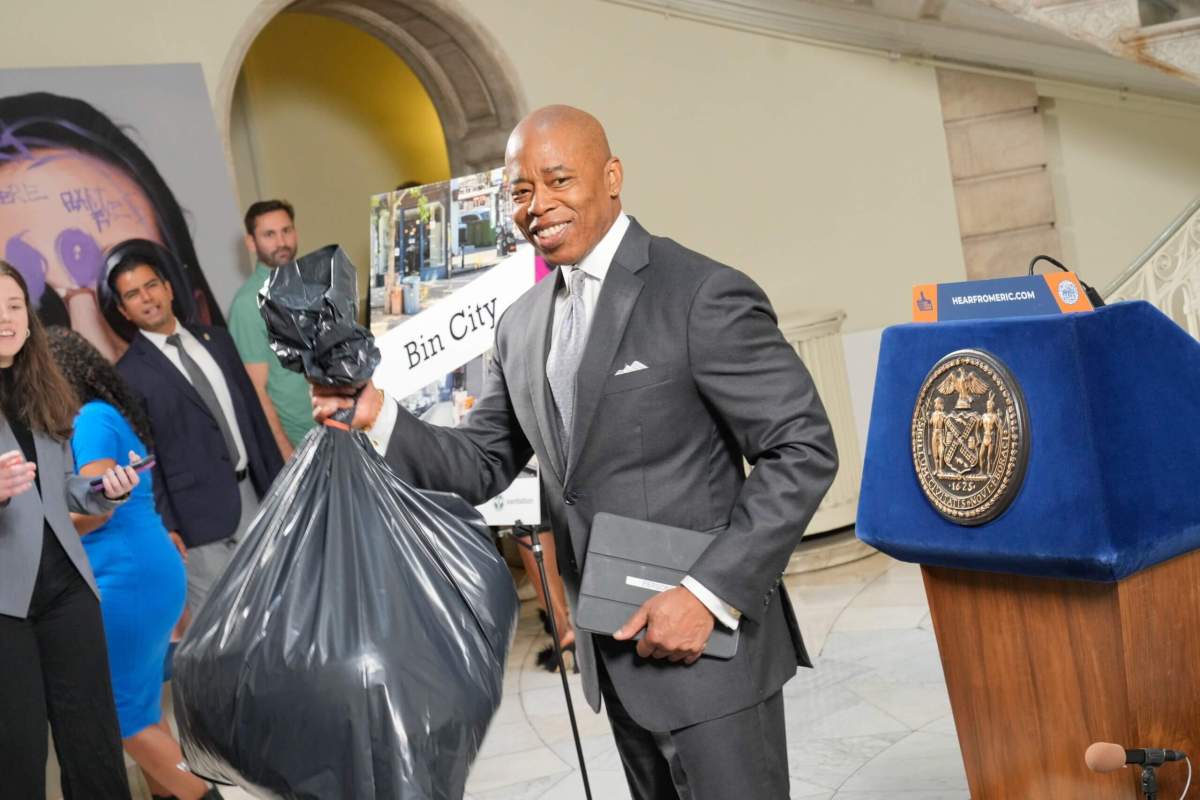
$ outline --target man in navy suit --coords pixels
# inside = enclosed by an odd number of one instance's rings
[[[181,324],[173,311],[174,292],[161,266],[145,253],[131,253],[112,267],[107,280],[119,312],[138,329],[116,367],[124,378],[144,399],[152,429],[157,460],[154,482],[157,507],[168,530],[180,536],[189,549],[187,559],[189,608],[195,613],[231,560],[239,538],[282,465],[282,459],[250,379],[241,362],[232,339],[224,329]]]

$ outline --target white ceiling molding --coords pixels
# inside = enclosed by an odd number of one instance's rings
[[[1124,59],[997,9],[969,0],[947,0],[941,4],[874,0],[881,8],[850,1],[784,0],[605,0],[614,4],[663,15],[781,39],[856,50],[888,58],[922,61],[950,68],[958,66],[981,68],[1015,77],[1049,79],[1171,99],[1191,105],[1200,104],[1200,86]]]

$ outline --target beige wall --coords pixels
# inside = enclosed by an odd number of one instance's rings
[[[1200,191],[1200,111],[1141,99],[1134,109],[1118,102],[1082,97],[1058,97],[1046,105],[1050,160],[1063,247],[1067,262],[1100,291],[1136,259]]]
[[[442,126],[430,98],[409,67],[378,40],[345,23],[314,15],[288,13],[278,16],[262,31],[247,55],[233,105],[230,139],[242,207],[256,199],[284,196],[296,206],[302,253],[333,242],[341,244],[365,277],[369,264],[369,197],[412,179],[425,184],[451,177]]]
[[[203,0],[115,0],[105,3],[72,0],[48,0],[36,3],[4,3],[4,24],[0,29],[0,67],[75,66],[94,64],[201,63],[211,93],[217,85],[227,57],[243,30],[256,18],[269,16],[269,9],[285,6],[287,0]]]
[[[935,77],[931,69],[746,34],[599,2],[574,1],[537,5],[536,41],[531,41],[528,20],[512,12],[513,3],[472,3],[471,10],[500,41],[514,43],[507,51],[519,72],[530,105],[567,101],[593,111],[607,126],[614,149],[625,160],[625,206],[650,229],[747,271],[765,287],[780,312],[807,307],[840,307],[848,311],[847,329],[869,328],[906,319],[914,275],[930,280],[962,279],[963,266]]]

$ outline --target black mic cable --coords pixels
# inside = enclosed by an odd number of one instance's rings
[[[1099,308],[1105,306],[1105,302],[1096,289],[1085,282],[1076,274],[1078,280],[1090,302],[1093,308]],[[1072,271],[1058,260],[1048,255],[1042,254],[1034,257],[1029,263],[1028,273],[1031,277],[1034,273],[1035,265],[1040,261],[1045,261],[1052,264],[1062,271],[1067,272]]]

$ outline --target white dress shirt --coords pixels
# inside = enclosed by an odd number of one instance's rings
[[[563,280],[554,303],[553,333],[547,361],[552,360],[559,338],[558,333],[563,313],[570,295],[570,279],[577,269],[588,275],[583,286],[582,296],[585,310],[585,325],[589,331],[605,277],[611,265],[614,256],[630,225],[630,218],[622,211],[602,238],[577,265],[562,266]],[[681,583],[727,628],[737,629],[741,612],[724,602],[691,576],[686,576]],[[368,435],[378,452],[384,454],[396,421],[398,403],[385,401],[382,409]]]
[[[547,360],[552,363],[558,344],[562,317],[570,296],[570,284],[573,274],[578,270],[587,276],[583,285],[582,296],[585,312],[585,328],[589,331],[604,279],[611,265],[614,256],[630,224],[629,216],[620,213],[607,232],[578,265],[562,267],[563,280],[554,302],[553,334]]]
[[[235,460],[235,471],[239,472],[246,468],[248,463],[247,453],[234,408],[229,387],[223,372],[207,349],[182,325],[177,322],[174,333],[179,334],[181,344],[209,381],[231,431],[238,450]],[[142,334],[161,351],[190,384],[191,380],[179,356],[177,348],[167,342],[167,335],[143,330]]]

